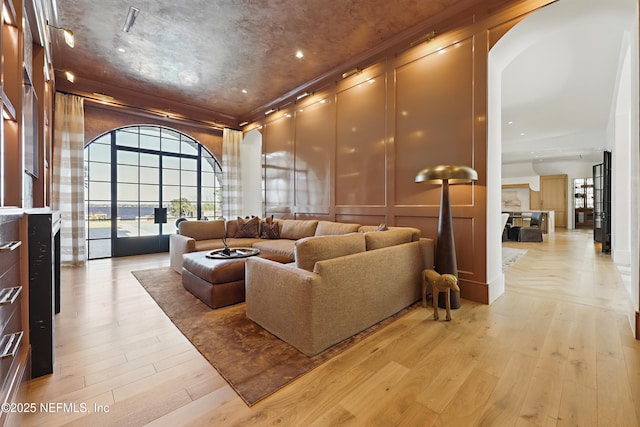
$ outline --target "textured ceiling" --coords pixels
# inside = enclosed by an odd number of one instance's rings
[[[85,94],[104,93],[133,106],[185,113],[196,120],[212,120],[232,126],[307,83],[335,72],[337,77],[356,59],[390,40],[399,40],[434,17],[439,18],[484,0],[275,0],[136,0],[135,4],[119,0],[58,0],[51,22],[73,29],[76,37],[75,49],[68,48],[59,36],[54,40],[54,59],[59,89]],[[620,45],[633,15],[635,0],[561,0],[526,19],[499,42],[511,45],[512,54],[502,74],[503,163],[601,156],[619,70]],[[130,32],[122,32],[130,4],[141,10]],[[61,75],[66,70],[75,72],[76,82],[70,85]],[[304,53],[303,59],[294,57],[298,49]]]
[[[185,2],[170,0],[138,0],[133,4],[118,0],[57,1],[57,25],[72,29],[76,39],[75,49],[71,49],[58,39],[54,45],[55,68],[58,72],[70,70],[76,74],[75,88],[108,93],[110,87],[126,89],[240,118],[333,69],[417,24],[454,6],[462,7],[478,1],[471,0],[192,0]],[[130,32],[124,33],[123,28],[130,4],[141,10]],[[299,49],[305,56],[299,59],[295,55]]]

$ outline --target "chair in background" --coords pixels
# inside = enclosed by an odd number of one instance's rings
[[[543,242],[543,232],[541,227],[542,217],[542,212],[535,212],[531,214],[530,225],[521,228],[518,234],[518,242]]]
[[[502,213],[501,220],[502,218],[502,225],[501,229],[502,235],[502,241],[508,240],[508,231],[509,227],[507,225],[510,215],[507,213]]]

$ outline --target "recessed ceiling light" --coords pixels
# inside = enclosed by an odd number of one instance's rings
[[[520,136],[524,136],[526,134],[524,133],[520,133]]]
[[[123,48],[121,47],[117,49],[118,51],[119,52],[124,53],[127,51]]]
[[[298,59],[300,59],[304,57],[304,55],[302,51],[298,50],[295,55]]]
[[[75,77],[75,75],[71,72],[66,70],[65,75],[66,78],[69,82],[74,83]]]
[[[513,124],[513,121],[509,121],[508,123],[509,125]]]
[[[243,89],[240,91],[244,94],[247,94],[248,92],[248,90],[247,89]]]

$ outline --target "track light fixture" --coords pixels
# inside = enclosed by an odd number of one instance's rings
[[[129,9],[125,22],[123,29],[123,31],[128,33],[133,25],[140,11],[141,10],[135,7],[131,6],[130,5]]]
[[[47,23],[46,25],[51,28],[53,28],[57,30],[61,30],[63,33],[65,42],[69,47],[74,48],[75,42],[74,33],[70,29],[62,27],[58,27]]]

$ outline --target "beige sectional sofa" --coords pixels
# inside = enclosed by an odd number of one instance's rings
[[[257,247],[263,252],[284,256],[292,262],[278,262],[267,258],[251,257],[245,260],[245,296],[247,317],[305,354],[312,356],[400,311],[421,298],[421,272],[434,266],[434,243],[432,239],[420,238],[420,230],[408,227],[391,227],[383,232],[379,227],[317,220],[273,220],[277,227],[277,238],[260,233],[260,237],[237,237],[238,221],[190,221],[180,223],[178,233],[170,237],[171,268],[182,272],[182,255],[192,252],[223,248],[222,237],[227,236],[230,247]]]
[[[426,268],[434,268],[434,240],[424,238],[406,243],[387,245],[394,240],[387,238],[399,232],[389,231],[348,234],[343,236],[328,236],[303,239],[295,243],[296,263],[283,264],[260,258],[249,258],[246,262],[245,294],[247,317],[307,355],[312,356],[396,313],[419,299],[421,295],[421,272]]]
[[[254,247],[266,252],[288,257],[294,262],[294,250],[295,242],[302,238],[314,236],[333,235],[377,230],[378,226],[364,226],[357,224],[312,220],[276,219],[272,221],[277,225],[279,238],[275,239],[266,237],[270,233],[263,233],[262,228],[258,228],[257,237],[235,237],[243,234],[238,232],[238,220],[186,221],[180,223],[176,234],[170,235],[170,266],[177,272],[182,273],[182,255],[186,253],[218,249],[223,247],[222,237],[227,237],[227,241],[230,247]],[[389,227],[389,230],[403,229],[410,231],[412,240],[418,240],[420,233],[418,229],[407,227]]]

